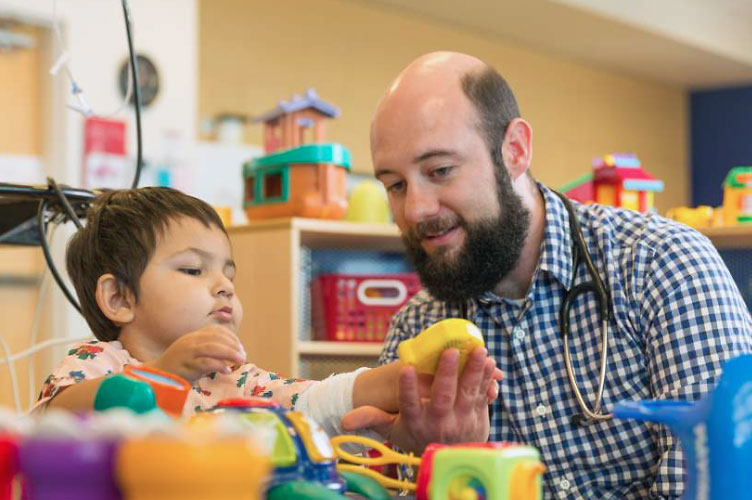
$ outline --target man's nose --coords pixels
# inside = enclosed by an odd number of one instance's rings
[[[439,204],[437,195],[432,189],[414,184],[408,188],[404,205],[404,216],[407,222],[412,223],[420,222],[436,215],[439,210]]]

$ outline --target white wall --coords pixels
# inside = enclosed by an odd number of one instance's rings
[[[162,155],[163,137],[166,131],[176,131],[183,138],[181,156],[186,160],[186,168],[191,168],[197,111],[197,0],[129,0],[133,23],[136,51],[150,57],[157,65],[161,79],[161,90],[155,101],[142,115],[144,154],[146,158],[158,159]],[[96,112],[106,113],[117,109],[121,102],[117,84],[117,73],[128,52],[121,2],[117,0],[58,0],[57,8],[66,47],[71,55],[71,68],[89,103]],[[49,90],[49,102],[44,109],[42,122],[47,126],[45,171],[59,182],[80,187],[83,143],[83,117],[65,109],[65,103],[70,102],[69,81],[59,72]],[[53,0],[0,0],[0,17],[8,16],[21,18],[44,26],[52,24]],[[58,289],[53,292],[53,324],[61,326],[54,336],[78,336],[88,331],[84,321],[67,303]],[[118,118],[127,121],[128,154],[135,156],[135,120],[130,106]],[[55,257],[62,271],[65,238],[60,233],[55,239]],[[54,54],[59,53],[60,48],[56,46]]]

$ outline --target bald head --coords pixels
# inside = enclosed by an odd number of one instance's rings
[[[390,86],[377,107],[371,126],[371,139],[372,153],[378,150],[396,129],[400,135],[421,125],[429,134],[433,123],[448,119],[475,126],[483,137],[496,165],[501,165],[501,147],[508,124],[519,115],[516,99],[505,80],[495,69],[476,57],[456,52],[434,52],[422,56],[410,63],[398,76]]]
[[[382,104],[400,94],[413,92],[417,90],[424,92],[430,89],[445,89],[455,87],[459,90],[459,84],[462,77],[469,72],[483,70],[488,66],[481,60],[469,55],[452,52],[433,52],[417,58],[404,69],[389,88],[385,96],[382,100]]]

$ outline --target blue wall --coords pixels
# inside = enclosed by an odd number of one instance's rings
[[[735,166],[752,165],[752,87],[733,88],[691,92],[690,97],[690,138],[691,150],[690,155],[692,178],[691,206],[703,205],[718,206],[722,203],[722,182],[729,170]]]

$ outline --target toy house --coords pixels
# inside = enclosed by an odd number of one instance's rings
[[[244,207],[249,220],[292,216],[339,219],[343,217],[347,209],[346,188],[346,177],[351,165],[350,153],[344,146],[334,143],[324,143],[324,120],[338,116],[339,112],[336,107],[319,99],[311,88],[301,97],[296,95],[288,102],[282,101],[272,110],[252,120],[263,123],[263,139],[266,155],[252,160],[244,165]]]
[[[646,212],[654,209],[654,193],[663,191],[664,183],[643,170],[639,160],[634,154],[625,154],[613,153],[593,160],[593,172],[577,179],[562,187],[562,191],[571,198],[582,203],[594,203],[616,206],[641,212]]]
[[[725,179],[723,184],[724,190],[723,213],[724,225],[729,226],[733,226],[739,224],[748,224],[752,223],[752,167],[748,166],[735,167],[730,170]]]

